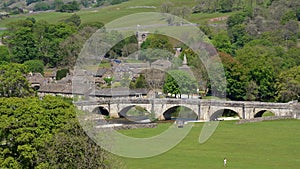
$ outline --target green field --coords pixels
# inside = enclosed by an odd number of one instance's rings
[[[115,19],[128,15],[141,12],[160,12],[159,8],[162,2],[163,1],[157,0],[149,0],[145,1],[137,0],[132,0],[119,4],[100,8],[84,9],[75,13],[81,17],[82,23],[99,21],[100,22],[107,23]],[[29,17],[33,17],[37,20],[44,20],[50,23],[55,23],[67,18],[73,14],[71,13],[49,12],[41,12],[43,13],[31,14],[24,14],[11,16],[10,18],[6,18],[0,21],[0,27],[5,27],[10,22],[15,21]],[[199,13],[201,14],[193,14],[186,19],[194,23],[199,23],[207,21],[208,19],[223,16],[228,16],[233,13],[219,13],[205,14]],[[186,6],[192,7],[196,4],[195,1],[177,0],[168,0],[171,2],[177,7]]]
[[[150,158],[138,159],[124,158],[124,160],[128,169],[200,169],[214,169],[223,168],[223,159],[225,156],[228,160],[228,168],[237,169],[298,169],[300,166],[300,120],[281,120],[279,121],[270,121],[255,123],[250,123],[239,125],[232,121],[226,122],[221,122],[212,137],[205,144],[198,144],[198,138],[203,124],[196,124],[186,138],[174,148],[163,154]],[[160,124],[158,128],[154,129],[145,129],[125,130],[120,132],[129,136],[140,137],[147,137],[155,135],[165,130],[170,124]]]

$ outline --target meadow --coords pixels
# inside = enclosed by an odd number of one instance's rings
[[[159,12],[162,1],[158,0],[149,0],[145,1],[137,0],[132,0],[116,5],[109,6],[97,8],[83,9],[75,13],[80,16],[82,23],[99,21],[100,22],[107,23],[121,17],[132,14],[142,12]],[[37,20],[44,20],[50,23],[56,23],[70,17],[73,13],[49,12],[42,12],[38,13],[24,14],[17,15],[13,15],[9,18],[6,18],[0,21],[0,28],[5,27],[8,23],[27,18],[28,17],[33,17]],[[192,14],[186,19],[194,23],[202,23],[212,18],[224,16],[229,16],[233,13],[215,13],[207,14],[199,13],[197,14]],[[169,0],[176,6],[187,6],[192,8],[196,4],[195,1],[177,0]]]
[[[250,123],[239,125],[235,124],[235,121],[227,121],[221,122],[211,138],[203,144],[198,143],[199,134],[200,134],[203,123],[194,124],[194,126],[186,138],[179,144],[168,152],[155,157],[138,159],[128,158],[123,158],[126,164],[126,168],[131,169],[197,169],[216,169],[223,168],[223,160],[226,156],[228,163],[228,168],[235,169],[293,169],[298,169],[300,165],[300,120],[279,120],[277,121],[269,121],[254,123]],[[168,128],[171,124],[159,124],[158,128],[154,129],[144,129],[124,130],[119,132],[132,137],[148,137],[159,134]]]

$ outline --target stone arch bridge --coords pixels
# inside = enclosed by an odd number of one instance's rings
[[[297,112],[293,110],[297,103],[290,102],[288,103],[281,103],[259,102],[235,101],[214,100],[192,99],[171,99],[167,98],[159,99],[132,98],[113,98],[111,99],[103,99],[95,101],[79,101],[74,104],[81,110],[92,112],[99,108],[107,113],[104,114],[113,117],[118,117],[124,114],[131,108],[135,106],[139,106],[150,112],[154,113],[156,118],[160,120],[164,120],[164,113],[171,109],[175,107],[181,106],[186,107],[192,110],[197,116],[198,120],[215,120],[220,114],[221,110],[230,110],[236,112],[240,118],[245,119],[250,119],[256,117],[261,117],[265,111],[271,111],[276,116],[290,116],[297,119]]]

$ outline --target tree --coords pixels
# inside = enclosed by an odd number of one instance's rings
[[[147,83],[144,75],[140,74],[140,75],[136,80],[135,84],[135,88],[146,88],[147,87]]]
[[[70,100],[63,98],[50,96],[46,96],[41,99],[36,97],[22,98],[0,98],[0,144],[0,168],[35,168],[39,169],[46,168],[100,168],[104,169],[109,168],[120,168],[118,159],[111,154],[99,147],[88,137],[80,126],[76,116],[76,111]]]
[[[35,73],[39,73],[43,74],[44,70],[44,63],[40,60],[31,60],[24,62],[24,64],[27,68],[28,71],[31,72]]]
[[[72,16],[64,20],[65,23],[71,23],[78,27],[81,23],[81,19],[80,18],[77,14],[72,14],[74,15],[70,15]]]
[[[78,2],[74,0],[74,1],[68,3],[61,6],[62,7],[58,10],[61,12],[72,12],[80,10],[80,7]]]
[[[278,91],[276,100],[282,102],[287,102],[292,100],[296,100],[300,101],[300,66],[296,66],[286,71],[282,72],[277,80],[276,87],[277,85],[277,91]]]
[[[173,49],[171,43],[170,43],[168,38],[166,36],[157,34],[150,34],[152,35],[148,35],[147,39],[142,43],[141,48],[144,49],[150,49],[148,48],[155,49],[163,49],[168,51],[173,52]]]
[[[29,82],[27,80],[24,76],[28,72],[26,68],[26,66],[19,64],[13,63],[9,63],[11,64],[1,64],[0,67],[0,97],[23,97],[30,96],[34,95],[33,90],[30,86]]]
[[[64,4],[63,0],[54,0],[53,5],[53,6],[56,11],[60,11],[62,7]]]
[[[248,45],[243,48],[237,51],[236,55],[237,60],[244,66],[247,77],[247,81],[249,82],[253,81],[257,85],[258,89],[258,94],[256,100],[265,101],[271,101],[275,99],[276,88],[275,87],[275,82],[276,76],[279,71],[280,67],[282,67],[283,62],[278,55],[280,54],[280,50],[273,48],[261,46],[248,46]]]
[[[212,42],[219,52],[223,52],[229,54],[233,54],[233,47],[231,43],[230,39],[226,32],[222,31],[224,32],[219,32],[219,33],[213,36],[212,41]]]
[[[233,4],[233,0],[220,0],[220,4],[221,12],[231,12],[232,10]]]
[[[221,59],[224,67],[227,85],[226,88],[226,97],[227,97],[232,100],[243,100],[245,97],[246,89],[245,91],[246,81],[246,76],[245,71],[242,65],[231,56],[227,54],[221,53],[219,53],[219,56]]]
[[[187,72],[180,70],[170,70],[172,71],[168,71],[167,76],[166,74],[165,82],[163,86],[163,91],[165,94],[169,94],[169,92],[172,96],[174,93],[175,97],[176,97],[179,93],[181,98],[181,94],[186,94],[188,95],[196,93],[197,85],[196,79],[195,79]]]
[[[173,14],[178,16],[179,17],[183,18],[184,19],[190,15],[192,11],[189,7],[185,6],[181,7],[179,7],[174,9]]]
[[[171,13],[172,11],[172,7],[173,9],[174,4],[168,1],[164,2],[163,2],[160,7],[160,12],[163,13]]]
[[[46,2],[39,2],[35,4],[34,7],[34,11],[45,11],[50,9],[50,5]]]

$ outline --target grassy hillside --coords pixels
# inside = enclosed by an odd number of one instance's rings
[[[299,168],[300,162],[299,158],[300,152],[300,137],[299,128],[300,130],[299,120],[289,120],[285,121],[271,121],[256,123],[251,123],[240,125],[236,125],[235,122],[221,122],[214,134],[205,144],[198,144],[198,138],[203,124],[196,124],[186,138],[174,148],[167,152],[156,157],[140,159],[136,159],[124,158],[127,164],[127,168],[134,169],[180,169],[184,168],[193,169],[199,168],[208,169],[212,168],[214,169],[223,168],[223,159],[225,156],[228,160],[228,168],[235,169],[265,169],[284,168],[295,169]],[[156,129],[145,129],[127,130],[121,132],[124,134],[136,137],[149,137],[161,132],[167,128],[169,124],[161,124],[161,126]]]
[[[159,0],[149,0],[145,1],[137,0],[131,0],[121,4],[104,7],[98,8],[84,9],[75,13],[80,16],[83,23],[86,22],[101,21],[99,22],[107,23],[117,18],[127,15],[140,12],[159,12],[159,9],[162,2]],[[72,15],[72,13],[47,12],[46,12],[42,12],[34,14],[24,14],[12,16],[8,19],[0,20],[0,27],[5,27],[6,24],[12,21],[15,21],[29,17],[33,17],[37,20],[45,20],[50,23],[54,23],[66,18]],[[222,16],[227,16],[232,13],[225,13],[203,14],[197,14],[192,14],[187,20],[192,22],[197,23],[207,20],[211,18]],[[179,7],[184,6],[188,6],[192,8],[195,4],[195,1],[177,0],[170,0],[174,5]]]

